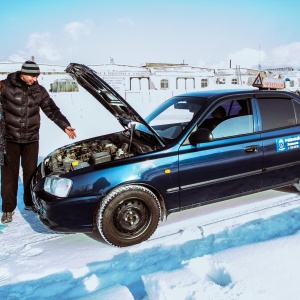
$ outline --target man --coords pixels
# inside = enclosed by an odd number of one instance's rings
[[[3,84],[0,80],[0,165],[1,167],[4,163],[5,149],[5,125],[3,113],[2,102],[2,94]]]
[[[7,79],[3,80],[2,101],[5,121],[6,154],[5,164],[0,168],[2,169],[1,184],[2,208],[3,214],[1,220],[2,223],[8,223],[12,221],[12,217],[17,204],[18,177],[19,173],[20,159],[23,170],[24,202],[26,210],[36,211],[32,201],[30,190],[30,181],[37,166],[39,143],[40,113],[40,107],[49,119],[50,119],[66,133],[72,139],[76,138],[75,129],[71,127],[69,122],[51,98],[49,94],[43,86],[39,85],[37,79],[40,73],[39,65],[32,61],[26,61],[22,66],[21,70],[8,75]]]

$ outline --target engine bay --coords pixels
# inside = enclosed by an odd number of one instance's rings
[[[51,153],[44,161],[44,167],[45,175],[65,173],[89,166],[111,161],[122,159],[145,153],[151,152],[157,149],[157,146],[150,146],[149,143],[144,142],[142,143],[140,139],[135,138],[131,138],[129,132],[122,132],[95,138],[87,140],[66,146],[60,148]]]

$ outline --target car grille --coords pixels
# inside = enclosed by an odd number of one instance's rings
[[[34,204],[41,219],[45,219],[46,218],[46,214],[45,210],[42,205],[41,200],[39,197],[37,197],[36,193],[32,192],[32,200]]]
[[[43,163],[41,163],[38,167],[35,174],[34,175],[31,182],[31,188],[32,200],[41,218],[42,216],[42,219],[45,215],[45,212],[41,204],[41,200],[40,199],[33,190],[34,190],[35,185],[44,177],[43,174],[44,174],[43,169]]]
[[[41,163],[37,168],[37,169],[32,181],[32,185],[35,186],[44,176],[44,172],[43,163]]]

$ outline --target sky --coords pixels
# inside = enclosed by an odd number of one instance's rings
[[[256,68],[287,67],[300,68],[300,37],[299,33],[300,21],[299,15],[300,1],[294,0],[243,0],[210,0],[104,0],[48,0],[44,1],[34,0],[13,0],[9,1],[1,1],[0,18],[0,34],[1,46],[0,61],[22,62],[34,57],[36,62],[66,66],[72,61],[89,65],[110,63],[112,57],[115,64],[139,66],[149,62],[183,64],[213,68],[224,68],[235,67]]]

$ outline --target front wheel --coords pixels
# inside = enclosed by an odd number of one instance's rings
[[[119,247],[124,247],[134,245],[146,240],[153,234],[157,227],[160,219],[161,210],[159,201],[155,195],[148,189],[142,186],[134,185],[125,185],[117,188],[107,195],[100,206],[97,215],[97,226],[100,233],[105,240],[110,244]]]

